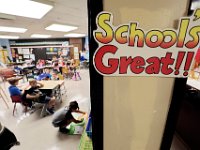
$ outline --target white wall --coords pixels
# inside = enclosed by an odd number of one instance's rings
[[[159,150],[167,115],[170,103],[172,90],[173,90],[174,78],[137,77],[104,77],[104,150]],[[141,27],[146,30],[153,28],[158,28],[162,29],[174,26],[176,20],[185,15],[187,11],[188,1],[186,0],[145,0],[104,0],[104,10],[112,12],[114,15],[114,21],[115,25],[123,23],[127,23],[130,21],[139,21]]]

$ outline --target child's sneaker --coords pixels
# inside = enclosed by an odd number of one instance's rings
[[[35,108],[31,108],[29,111],[30,114],[34,113],[36,110]]]
[[[54,114],[53,108],[48,108],[47,107],[46,112],[50,114]]]

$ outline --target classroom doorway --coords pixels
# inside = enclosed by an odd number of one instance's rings
[[[38,89],[46,96],[51,97],[55,97],[56,101],[54,107],[54,113],[63,108],[69,108],[70,102],[77,101],[79,110],[87,113],[81,125],[77,126],[74,123],[67,127],[70,131],[70,134],[64,134],[60,132],[59,128],[53,126],[52,122],[54,114],[48,114],[49,103],[40,103],[33,101],[31,107],[26,103],[14,103],[15,101],[9,90],[11,84],[6,81],[1,81],[0,86],[3,87],[1,92],[6,94],[2,97],[6,100],[0,102],[0,120],[1,124],[11,130],[15,135],[21,144],[12,148],[15,149],[27,149],[31,150],[40,149],[52,150],[73,149],[83,149],[89,145],[92,149],[91,128],[91,109],[90,86],[90,63],[89,54],[90,52],[88,38],[88,17],[87,0],[77,0],[73,1],[65,0],[44,0],[25,1],[23,3],[19,0],[17,4],[16,1],[8,1],[14,4],[9,8],[20,8],[26,3],[31,3],[31,7],[26,9],[20,9],[24,16],[23,17],[19,14],[7,14],[0,17],[1,22],[0,26],[6,26],[19,28],[22,30],[15,32],[11,30],[2,33],[5,39],[0,39],[0,43],[2,47],[6,47],[7,54],[11,61],[6,67],[1,69],[10,69],[11,71],[20,70],[16,77],[22,76],[22,80],[19,80],[17,87],[22,91],[28,91],[26,87],[30,87],[33,80],[37,80],[37,82],[44,85]],[[35,16],[40,13],[39,5],[47,7],[41,10],[48,12],[39,17]],[[80,115],[73,111],[72,116],[77,120],[81,120]],[[30,17],[25,10],[28,10],[36,15]],[[29,70],[30,76],[27,77],[24,70]],[[47,69],[50,76],[43,78],[42,75],[47,74]],[[3,2],[1,6],[7,6],[7,2]],[[32,9],[36,3],[37,9]],[[14,71],[12,77],[16,76]],[[5,13],[0,10],[0,14]],[[88,125],[88,131],[85,129]],[[5,37],[6,33],[9,36]]]

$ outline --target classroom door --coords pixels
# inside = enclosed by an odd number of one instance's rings
[[[103,87],[104,93],[104,147],[105,150],[159,150],[161,145],[164,131],[173,93],[174,84],[175,78],[142,77],[104,77],[104,83]],[[115,26],[133,21],[139,21],[139,28],[145,29],[147,31],[154,28],[164,29],[167,28],[173,28],[176,20],[183,16],[186,11],[188,0],[178,0],[176,1],[172,0],[166,1],[156,0],[152,1],[144,0],[145,1],[129,0],[122,1],[120,0],[112,1],[106,0],[104,3],[104,10],[112,13],[115,17],[112,22]]]

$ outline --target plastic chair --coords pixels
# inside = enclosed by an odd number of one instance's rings
[[[64,79],[63,75],[59,73],[58,76],[59,80],[64,80]]]
[[[5,80],[6,82],[7,78],[15,77],[16,76],[14,70],[10,68],[3,68],[5,69],[0,69],[0,76],[4,82]]]
[[[65,93],[67,92],[67,91],[64,83],[64,81],[62,85],[59,85],[62,87],[63,85],[64,89],[62,90],[64,94]],[[58,75],[59,80],[64,80],[64,79],[63,75],[59,74]],[[59,88],[59,90],[60,90],[60,89]]]
[[[70,72],[68,67],[66,66],[64,67],[62,67],[62,74],[67,78],[69,78],[69,74]]]
[[[25,106],[25,114],[27,111],[27,104],[23,103],[22,101],[22,97],[19,95],[14,95],[16,96],[11,96],[11,99],[14,104],[15,102],[13,110],[13,115],[14,117],[14,113],[16,109],[16,104],[19,103],[20,103]]]

